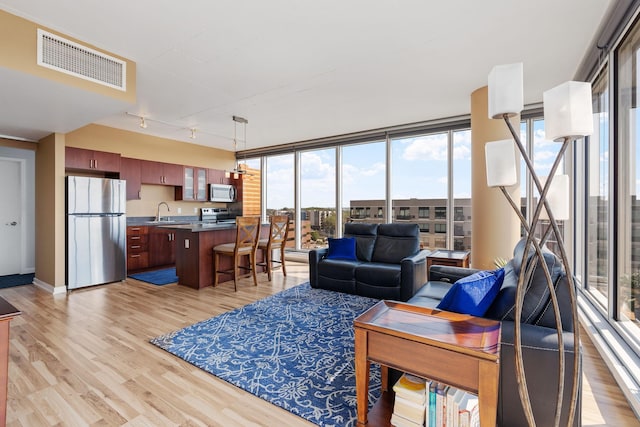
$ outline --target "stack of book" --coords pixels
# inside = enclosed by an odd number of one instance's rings
[[[394,409],[391,419],[391,425],[398,427],[479,427],[479,414],[478,399],[476,395],[433,381],[427,381],[411,375],[404,374],[393,387],[395,394]]]
[[[426,380],[404,373],[393,387],[395,393],[394,410],[391,419],[391,424],[396,427],[421,427],[425,425],[426,403]]]

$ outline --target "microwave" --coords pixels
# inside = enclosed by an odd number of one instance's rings
[[[209,201],[214,202],[236,202],[236,190],[235,186],[231,185],[223,184],[210,184],[209,189]]]

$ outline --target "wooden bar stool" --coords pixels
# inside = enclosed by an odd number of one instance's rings
[[[250,270],[253,276],[254,285],[257,286],[256,265],[256,255],[258,242],[260,234],[260,217],[236,217],[237,230],[235,243],[229,243],[217,245],[213,248],[214,268],[214,288],[218,283],[220,273],[233,274],[234,286],[237,292],[237,280],[239,277],[239,268]],[[226,270],[220,270],[220,256],[227,256],[233,258],[233,268]],[[249,257],[249,266],[239,265],[243,256]]]
[[[257,247],[263,251],[265,262],[259,263],[257,264],[261,266],[265,266],[267,270],[268,280],[271,281],[272,277],[272,263],[279,263],[282,265],[283,275],[286,276],[285,258],[284,254],[288,233],[289,216],[283,215],[277,216],[275,215],[270,217],[270,231],[268,239],[260,239]],[[280,249],[280,260],[273,260],[272,253],[276,249]]]

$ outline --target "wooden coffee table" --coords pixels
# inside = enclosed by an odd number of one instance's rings
[[[476,317],[389,301],[381,301],[354,320],[355,332],[355,349],[357,420],[360,426],[367,424],[369,376],[370,362],[380,363],[381,367],[383,392],[388,389],[388,367],[444,383],[454,387],[478,394],[481,425],[495,427],[498,395],[499,364],[500,322]]]

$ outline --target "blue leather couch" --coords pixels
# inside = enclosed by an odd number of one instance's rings
[[[419,229],[417,224],[398,223],[390,224],[345,223],[344,237],[354,237],[356,241],[356,252],[357,260],[326,259],[327,249],[317,249],[309,252],[310,283],[312,287],[337,291],[375,298],[406,301],[414,295],[419,288],[423,286],[427,279],[426,260],[429,250],[420,250]]]

